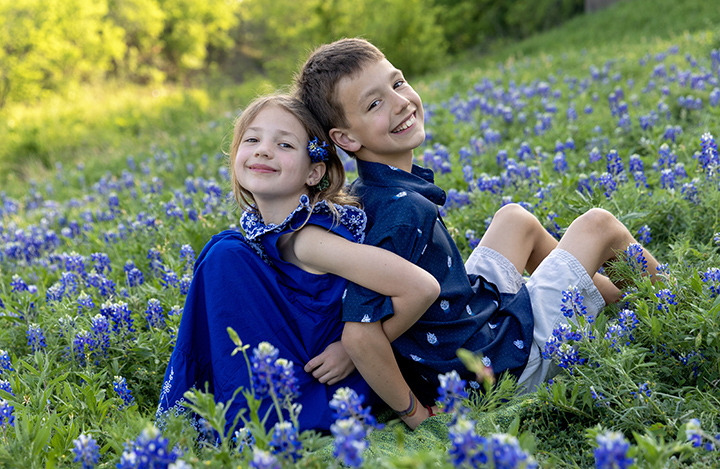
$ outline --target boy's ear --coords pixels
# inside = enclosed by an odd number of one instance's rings
[[[348,152],[356,152],[362,147],[361,143],[354,139],[348,134],[346,130],[341,129],[337,128],[332,128],[329,132],[329,136],[337,146]]]
[[[326,164],[323,162],[319,163],[315,163],[311,168],[311,170],[306,181],[307,186],[314,186],[318,184],[326,172]]]

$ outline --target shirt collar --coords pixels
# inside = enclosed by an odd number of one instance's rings
[[[432,170],[413,164],[411,174],[393,166],[385,164],[365,161],[357,159],[358,174],[363,183],[369,185],[384,187],[400,186],[405,189],[409,189],[420,194],[437,205],[443,206],[447,198],[444,190],[434,184],[434,174]]]

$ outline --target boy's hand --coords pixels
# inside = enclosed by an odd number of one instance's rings
[[[329,344],[321,354],[313,358],[305,365],[304,370],[309,373],[321,383],[329,385],[334,385],[346,377],[355,370],[355,366],[342,345],[340,341]]]

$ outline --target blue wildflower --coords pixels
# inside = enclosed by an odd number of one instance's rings
[[[15,420],[14,411],[14,407],[8,402],[0,397],[0,427],[5,428],[9,426],[14,427]]]
[[[634,273],[642,274],[647,272],[647,261],[644,256],[644,252],[642,246],[637,243],[630,243],[625,251],[628,264],[631,268]]]
[[[2,390],[14,396],[15,395],[12,389],[12,387],[9,381],[7,380],[0,379],[0,390]]]
[[[96,440],[92,436],[85,434],[81,434],[78,438],[73,441],[74,445],[73,451],[75,455],[73,462],[82,462],[82,469],[93,469],[98,462],[100,457],[99,447]]]
[[[120,398],[122,399],[124,407],[128,407],[132,406],[135,402],[135,400],[131,393],[129,389],[125,378],[120,376],[115,376],[113,382],[113,388]]]
[[[91,258],[95,263],[95,271],[101,274],[105,273],[105,271],[109,272],[113,270],[112,269],[110,263],[110,259],[108,255],[101,252],[91,254]]]
[[[98,314],[91,319],[91,332],[96,344],[99,346],[101,351],[105,353],[109,347],[109,335],[110,325],[108,319],[101,314]]]
[[[650,382],[646,382],[644,383],[638,383],[638,391],[632,391],[631,394],[636,398],[641,400],[641,401],[645,400],[645,397],[650,397],[651,395]]]
[[[698,418],[694,418],[687,422],[685,429],[686,436],[688,441],[691,442],[694,447],[701,447],[703,438],[701,424]]]
[[[255,447],[253,450],[253,458],[248,465],[253,469],[281,469],[281,465],[278,459],[273,455],[269,452]]]
[[[647,225],[643,225],[638,229],[636,237],[640,243],[641,244],[646,245],[650,243],[652,239],[650,232],[650,227]]]
[[[14,371],[11,360],[7,351],[0,349],[0,374],[4,373],[4,371]]]
[[[461,378],[457,370],[453,370],[447,373],[438,375],[440,385],[438,389],[439,398],[437,399],[447,412],[452,412],[454,409],[459,411],[463,409],[462,400],[468,397],[468,393],[465,389],[467,382]]]
[[[617,184],[615,180],[611,174],[607,172],[605,172],[599,177],[598,181],[601,187],[605,190],[604,194],[606,198],[610,198],[612,193],[617,189]]]
[[[11,292],[23,292],[28,290],[28,286],[26,282],[18,275],[14,274],[11,281],[10,286],[12,287]]]
[[[83,308],[90,310],[94,308],[95,306],[94,302],[91,296],[84,292],[81,292],[77,299],[78,307],[78,314],[82,314]]]
[[[152,298],[147,301],[147,308],[145,312],[147,321],[150,328],[166,328],[166,323],[165,318],[163,314],[163,308],[159,300]]]
[[[339,419],[352,417],[369,427],[381,428],[382,426],[377,424],[376,420],[370,413],[370,408],[363,408],[361,403],[365,400],[363,395],[358,395],[355,390],[347,387],[343,387],[335,391],[332,399],[329,404],[330,408],[334,411],[334,418]]]
[[[495,469],[513,469],[521,467],[529,468],[538,468],[537,464],[533,458],[520,448],[519,442],[516,437],[508,434],[493,434],[489,440],[489,451],[491,455]]]
[[[163,270],[161,278],[161,283],[164,288],[177,288],[179,284],[179,280],[178,276],[174,271],[168,270]]]
[[[629,443],[620,432],[606,432],[597,436],[596,441],[598,446],[594,451],[594,455],[597,469],[626,469],[632,465],[634,460],[628,457],[627,453],[629,449]]]
[[[298,430],[289,421],[275,423],[272,432],[272,438],[269,443],[269,447],[273,454],[287,460],[294,462],[298,460],[300,456],[302,448],[302,444],[299,440]]]
[[[449,437],[451,442],[451,446],[448,451],[451,463],[456,467],[480,467],[488,462],[488,458],[486,453],[487,439],[476,432],[474,422],[463,417],[459,417],[454,424],[449,427]]]
[[[253,389],[256,398],[261,398],[268,395],[270,388],[273,384],[273,380],[277,373],[275,365],[279,352],[273,345],[268,342],[261,342],[257,347],[253,349],[253,354],[251,358],[252,379]]]
[[[120,461],[117,465],[117,469],[156,468],[167,468],[169,464],[174,463],[181,454],[177,449],[168,450],[168,440],[162,436],[161,432],[156,427],[149,427],[144,429],[134,442],[125,444],[125,449],[122,454]]]
[[[699,274],[703,282],[708,285],[710,292],[711,297],[714,298],[720,294],[720,269],[713,267],[704,272]]]
[[[671,305],[677,305],[676,296],[669,288],[665,288],[660,290],[655,294],[659,301],[657,308],[660,312],[661,311],[669,312]]]
[[[64,294],[64,289],[62,284],[56,282],[46,290],[46,302],[49,303],[54,301],[58,302],[61,301]]]
[[[189,275],[185,274],[184,274],[180,280],[178,286],[181,294],[183,295],[187,295],[189,291],[191,285],[192,279]]]
[[[367,433],[362,423],[354,418],[350,417],[336,420],[330,427],[331,433],[334,438],[334,450],[333,455],[349,467],[360,467],[363,462],[362,456],[368,445],[365,439]]]
[[[180,254],[180,258],[185,260],[184,269],[192,269],[193,265],[195,261],[195,253],[192,247],[188,244],[181,245]]]
[[[32,347],[31,348],[34,353],[43,349],[47,346],[45,336],[43,331],[38,324],[32,324],[29,325],[27,332],[28,347]]]
[[[572,285],[567,288],[569,289],[562,292],[562,303],[560,309],[564,316],[571,319],[574,316],[585,316],[587,312],[587,308],[583,303],[584,296],[579,293],[577,286]]]

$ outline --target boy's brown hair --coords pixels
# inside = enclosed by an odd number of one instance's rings
[[[349,125],[346,119],[345,114],[336,92],[338,82],[345,77],[351,77],[359,72],[368,64],[373,64],[385,58],[384,54],[375,46],[366,40],[359,38],[346,38],[319,47],[309,56],[295,80],[295,94],[310,110],[316,117],[326,132],[335,127],[345,127]]]
[[[321,141],[331,143],[329,137],[314,116],[304,104],[296,98],[288,95],[280,94],[274,94],[258,98],[248,105],[237,118],[234,125],[233,139],[230,150],[229,163],[234,195],[237,202],[242,209],[253,211],[254,198],[250,192],[239,184],[235,169],[235,160],[243,135],[252,122],[262,110],[271,106],[275,106],[293,115],[301,122],[311,141],[315,136]],[[348,195],[345,191],[345,173],[343,164],[336,152],[334,145],[329,144],[327,148],[327,156],[325,160],[326,171],[323,179],[327,179],[328,183],[327,187],[320,189],[316,186],[309,186],[308,189],[311,206],[323,199],[330,202],[329,206],[334,215],[338,216],[333,204],[360,206],[357,197]]]

